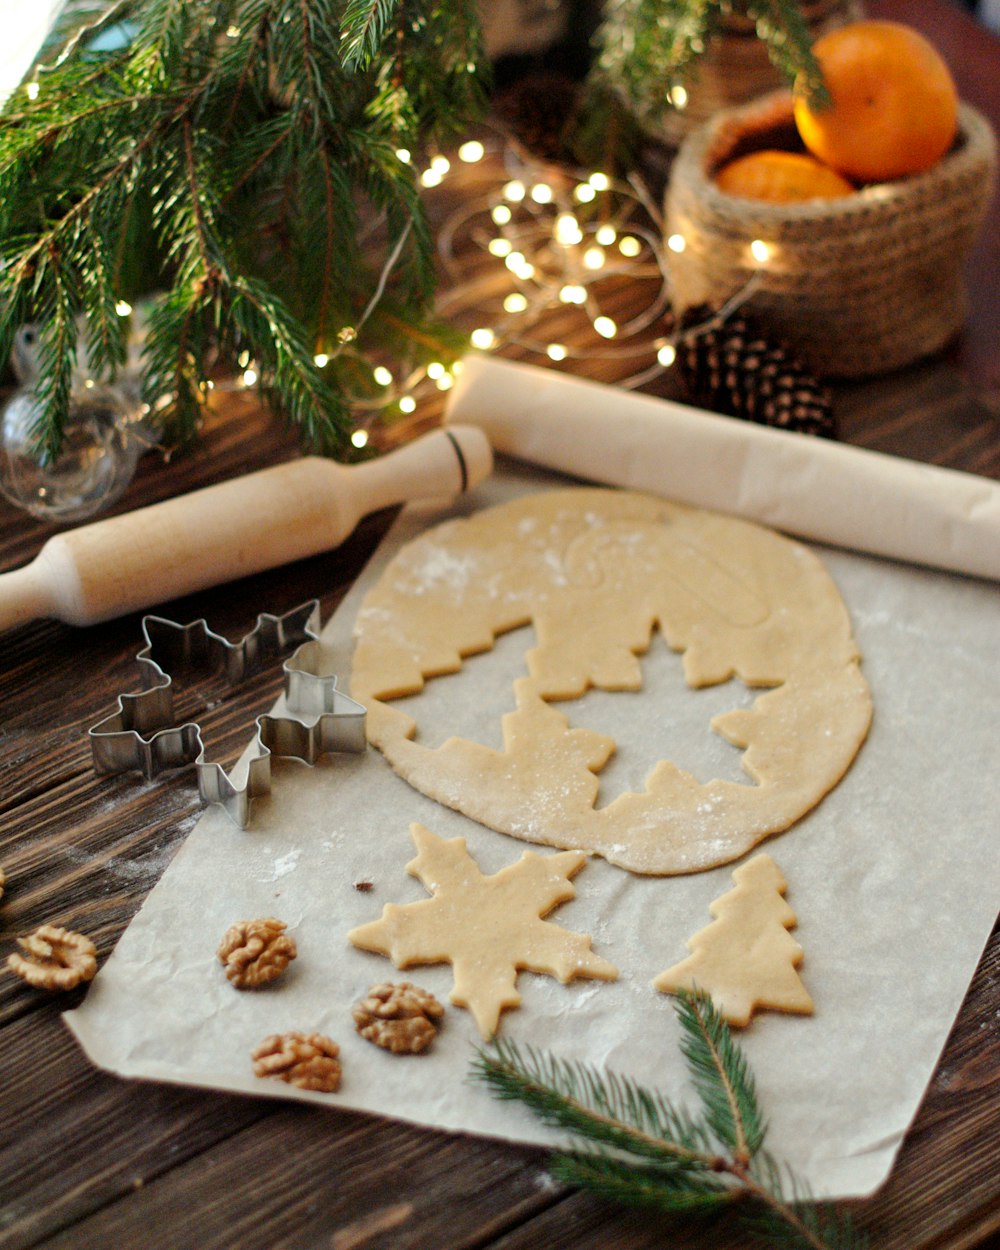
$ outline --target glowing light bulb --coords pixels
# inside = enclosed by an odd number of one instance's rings
[[[580,305],[586,302],[587,295],[585,287],[575,284],[567,284],[562,287],[559,292],[559,298],[562,303]]]
[[[314,356],[314,364],[319,368],[324,368],[329,362],[329,356],[325,353],[319,353]]]
[[[521,292],[513,292],[505,297],[503,304],[504,310],[509,313],[519,313],[525,311],[528,307],[528,300]]]
[[[445,368],[444,364],[438,361],[433,361],[427,365],[426,371],[429,378],[433,380],[441,379],[445,372]]]
[[[517,203],[524,200],[526,193],[526,189],[522,181],[514,179],[508,182],[502,190],[502,194],[505,199],[511,202]]]
[[[121,299],[116,302],[115,309],[116,314],[120,317],[127,317],[132,311],[132,305],[123,299]]]
[[[440,391],[448,391],[453,385],[454,379],[450,373],[445,372],[438,378],[436,383],[437,387]]]
[[[390,386],[393,380],[393,376],[390,370],[384,366],[377,366],[373,371],[373,377],[377,385],[385,387]]]
[[[37,99],[40,91],[40,84],[36,81],[32,81],[27,83],[25,88],[28,99],[33,101]]]
[[[249,365],[250,359],[250,354],[248,350],[242,350],[237,357],[237,362],[240,368],[245,368]]]
[[[686,106],[688,102],[688,93],[686,89],[683,85],[677,84],[672,87],[668,93],[668,100],[677,110],[683,110]]]
[[[669,367],[676,361],[676,350],[673,344],[667,343],[660,347],[657,353],[657,359],[660,364],[665,367]]]
[[[557,362],[565,359],[567,354],[567,350],[562,344],[552,343],[547,346],[546,353],[550,359]]]
[[[470,336],[470,341],[472,346],[480,350],[488,350],[494,345],[495,339],[494,333],[491,329],[484,327],[473,330]]]
[[[675,253],[682,253],[686,247],[686,241],[683,235],[675,233],[669,236],[667,240],[668,248]]]
[[[403,163],[408,164],[412,161],[412,153],[407,148],[400,148],[396,150],[395,154],[398,160]]]
[[[583,235],[577,218],[571,213],[562,213],[556,219],[553,235],[557,243],[564,246],[570,246],[578,244],[582,241]]]
[[[577,186],[574,192],[574,196],[579,203],[590,203],[596,198],[597,192],[589,183],[582,183]]]
[[[427,188],[432,188],[441,184],[444,175],[432,167],[425,170],[420,176],[420,181],[423,186]]]
[[[589,270],[599,270],[605,265],[605,253],[602,247],[594,246],[587,249],[584,253],[582,258],[583,266]]]
[[[600,245],[606,247],[612,245],[618,236],[613,226],[606,224],[599,227],[595,234],[595,241]]]
[[[771,246],[761,239],[754,239],[750,245],[750,252],[754,259],[759,263],[765,263],[772,257],[772,250]]]
[[[239,38],[241,33],[240,28],[233,24],[228,26],[226,33],[227,37],[234,40]]]
[[[431,161],[430,168],[442,176],[448,173],[451,167],[451,163],[448,158],[442,155],[436,155]]]
[[[619,249],[622,255],[628,258],[635,258],[641,253],[642,247],[638,239],[629,235],[622,237],[619,243]]]
[[[588,181],[592,188],[596,191],[606,191],[610,186],[610,180],[607,174],[603,172],[598,171],[591,174]]]
[[[360,449],[367,445],[369,438],[368,432],[362,429],[356,429],[351,436],[351,442],[354,447]]]
[[[505,259],[505,264],[507,268],[513,272],[517,272],[526,263],[526,258],[522,252],[518,251],[509,251]]]
[[[512,216],[511,209],[505,204],[495,205],[491,212],[492,220],[499,225],[504,225],[510,223]]]
[[[553,192],[551,187],[545,183],[537,183],[531,189],[530,195],[532,200],[536,203],[542,205],[551,203],[553,198]]]
[[[617,333],[617,326],[612,318],[605,316],[600,316],[595,319],[593,324],[596,332],[602,337],[608,339],[614,338]]]
[[[399,399],[398,404],[400,411],[408,414],[413,412],[416,407],[416,401],[411,395],[404,395]]]
[[[242,378],[243,383],[247,388],[254,386],[258,379],[257,373],[253,368],[249,368],[244,371]]]
[[[458,150],[459,157],[463,162],[470,163],[475,163],[481,160],[485,154],[485,147],[481,142],[474,140],[462,144]]]
[[[500,237],[490,240],[488,246],[488,250],[490,254],[499,258],[508,257],[512,252],[513,246],[509,240]]]

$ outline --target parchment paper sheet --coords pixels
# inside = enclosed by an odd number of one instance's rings
[[[792,830],[764,844],[786,875],[805,958],[801,973],[817,1007],[813,1018],[763,1013],[741,1035],[770,1125],[769,1147],[793,1162],[818,1195],[865,1195],[883,1182],[929,1080],[990,930],[997,899],[998,598],[995,585],[833,550],[820,551],[850,609],[876,706],[872,733],[842,784]],[[469,1014],[453,1006],[430,1053],[397,1058],[364,1042],[354,1032],[349,1008],[374,981],[410,978],[446,1002],[452,979],[446,965],[397,972],[387,959],[350,948],[346,930],[378,916],[384,904],[427,897],[404,869],[414,852],[407,828],[416,819],[443,837],[463,836],[485,873],[517,860],[526,846],[438,806],[397,779],[377,751],[325,758],[313,770],[292,761],[275,763],[272,797],[255,805],[252,827],[241,832],[217,809],[203,815],[68,1023],[94,1062],[117,1073],[355,1108],[436,1126],[531,1142],[555,1140],[518,1106],[497,1102],[467,1075],[478,1035]],[[731,886],[731,866],[688,878],[640,879],[594,859],[576,876],[577,897],[549,917],[569,929],[593,934],[595,949],[620,967],[617,983],[581,980],[565,987],[546,977],[521,973],[522,1007],[502,1018],[503,1035],[614,1069],[690,1102],[672,1000],[651,990],[650,978],[685,955],[685,939],[709,922],[708,904]],[[638,783],[661,751],[705,780],[714,773],[739,779],[738,753],[707,730],[710,716],[746,696],[735,688],[688,692],[680,676],[680,660],[656,637],[644,664],[644,692],[612,696],[597,691],[562,707],[575,723],[614,735],[620,744],[599,803]],[[469,659],[461,674],[431,681],[424,695],[428,741],[457,732],[498,745],[500,715],[513,707],[511,679],[522,671],[529,630],[502,638],[492,653]],[[325,630],[333,669],[348,676],[353,621],[362,592],[400,544],[431,522],[566,480],[509,464],[455,507],[410,506]],[[308,1094],[252,1076],[248,1052],[267,1034],[292,1028],[323,1031],[341,1043],[345,1081],[338,1095]],[[233,920],[274,914],[289,922],[300,951],[284,979],[262,991],[238,994],[226,981],[214,949]]]

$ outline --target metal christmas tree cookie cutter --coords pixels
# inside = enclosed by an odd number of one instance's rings
[[[366,709],[337,688],[337,676],[319,673],[323,653],[319,638],[319,603],[314,599],[281,616],[260,614],[252,631],[234,643],[211,630],[203,618],[186,625],[148,614],[141,622],[146,644],[137,654],[144,690],[118,695],[118,710],[88,730],[95,770],[104,774],[140,770],[149,781],[165,771],[195,764],[201,801],[222,806],[239,827],[248,828],[253,800],[271,793],[271,756],[292,757],[312,765],[325,753],[365,751],[366,744]],[[176,725],[173,708],[173,672],[220,673],[228,685],[236,685],[291,649],[296,648],[284,662],[285,705],[290,715],[262,715],[256,718],[256,735],[251,745],[244,783],[234,781],[218,763],[208,761],[200,727],[195,721]]]

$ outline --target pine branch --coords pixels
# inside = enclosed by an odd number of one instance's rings
[[[756,1098],[753,1080],[743,1055],[733,1039],[730,1031],[707,997],[679,992],[677,1009],[683,1033],[682,1048],[713,1135],[733,1152],[733,1159],[747,1166],[763,1144],[765,1129]]]
[[[661,1095],[620,1076],[495,1039],[490,1050],[478,1050],[472,1071],[499,1098],[523,1102],[544,1122],[589,1141],[589,1149],[557,1152],[550,1162],[556,1177],[619,1202],[651,1206],[675,1215],[714,1214],[730,1207],[765,1246],[790,1250],[864,1250],[868,1241],[854,1230],[850,1219],[827,1204],[814,1204],[805,1188],[761,1149],[765,1131],[749,1069],[726,1024],[706,996],[678,992],[677,1009],[683,1034],[682,1051],[703,1105],[703,1120],[699,1122],[676,1109]]]
[[[374,59],[388,29],[393,23],[398,0],[349,0],[342,17],[342,60],[345,68],[351,71],[365,70]]]
[[[112,11],[92,3],[63,27],[39,66],[37,99],[22,88],[10,98],[0,130],[0,360],[7,356],[20,323],[37,322],[44,369],[39,395],[39,440],[54,455],[60,444],[76,350],[75,325],[86,321],[90,366],[112,373],[124,361],[124,333],[114,307],[158,291],[144,361],[148,394],[170,440],[183,441],[197,431],[200,401],[211,369],[232,369],[243,350],[256,359],[267,396],[279,412],[302,427],[304,441],[327,452],[349,454],[351,424],[344,390],[357,373],[356,360],[379,344],[359,342],[342,354],[337,341],[381,332],[373,305],[384,299],[414,328],[427,319],[434,286],[434,249],[413,166],[396,157],[400,146],[415,151],[473,120],[484,104],[482,55],[473,0],[405,0],[407,21],[399,20],[402,0],[215,0],[209,5],[180,0],[122,0]],[[92,42],[112,17],[127,24],[129,43],[107,52]],[[359,222],[382,218],[383,256],[358,247]],[[313,361],[321,354],[330,362],[322,374]]]
[[[770,60],[784,79],[804,94],[813,107],[820,108],[830,102],[829,92],[824,82],[822,72],[812,51],[812,37],[800,6],[793,0],[747,0],[747,12],[755,21],[755,29],[766,46]]]
[[[718,1171],[720,1159],[706,1148],[704,1135],[686,1117],[657,1094],[645,1090],[614,1074],[604,1075],[585,1065],[572,1063],[529,1049],[523,1052],[511,1042],[498,1039],[493,1042],[493,1052],[479,1051],[475,1064],[476,1073],[500,1099],[523,1101],[545,1122],[603,1144],[656,1161],[664,1169],[700,1171],[709,1174]]]
[[[731,15],[752,18],[757,37],[764,43],[770,60],[787,83],[803,90],[814,103],[821,106],[828,98],[819,67],[812,51],[812,36],[798,0],[673,0],[606,0],[604,20],[596,35],[599,53],[591,79],[597,85],[605,84],[622,91],[640,117],[656,122],[672,105],[671,87],[697,79],[699,59],[722,28],[724,18]]]
[[[684,1173],[680,1182],[676,1171],[628,1161],[597,1151],[556,1154],[550,1162],[550,1169],[556,1178],[579,1188],[584,1188],[624,1205],[653,1207],[675,1215],[713,1215],[724,1209],[739,1197],[739,1192],[712,1176],[694,1178],[690,1173]]]

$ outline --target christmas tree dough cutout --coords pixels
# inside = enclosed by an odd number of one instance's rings
[[[483,875],[462,838],[444,840],[416,822],[410,829],[418,853],[406,870],[421,881],[434,897],[403,905],[386,904],[380,919],[349,931],[348,940],[356,947],[390,957],[400,970],[419,964],[450,962],[455,976],[450,1001],[471,1011],[482,1037],[494,1036],[503,1009],[521,1004],[515,981],[522,970],[549,975],[565,984],[580,976],[614,981],[619,973],[614,965],[591,951],[591,937],[571,932],[543,918],[559,904],[576,896],[570,880],[583,866],[588,856],[575,850],[547,856],[525,851],[520,860],[489,876]]]
[[[788,885],[771,856],[761,853],[732,873],[737,886],[714,901],[708,909],[716,920],[687,941],[691,956],[655,977],[653,987],[668,994],[682,988],[707,992],[719,1012],[732,1026],[746,1026],[757,1009],[770,1009],[799,1014],[812,1014],[813,1003],[796,970],[804,958],[802,949],[787,931],[797,923],[796,915],[783,897]]]

